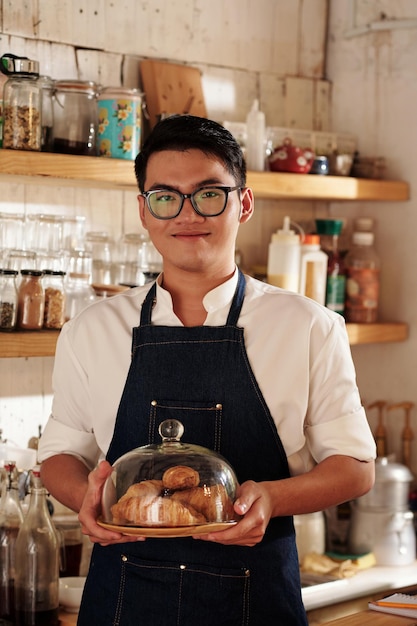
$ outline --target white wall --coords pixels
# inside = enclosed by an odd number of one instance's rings
[[[359,386],[365,401],[384,400],[390,404],[406,401],[416,403],[417,348],[416,319],[417,315],[416,262],[417,215],[414,196],[417,183],[417,171],[415,166],[417,137],[416,113],[417,103],[416,63],[417,47],[417,3],[413,0],[376,0],[372,2],[361,0],[331,0],[326,76],[333,84],[332,122],[335,128],[342,126],[359,137],[361,153],[365,156],[383,156],[386,160],[388,177],[407,180],[411,186],[411,200],[406,203],[369,203],[333,206],[331,211],[345,216],[368,215],[376,220],[376,246],[382,261],[381,286],[381,319],[386,320],[404,320],[410,325],[410,336],[406,342],[397,344],[358,346],[352,349],[357,369]],[[403,410],[389,411],[386,420],[389,437],[389,452],[396,452],[401,461],[401,433],[404,423]],[[411,426],[417,438],[417,416],[414,408],[411,414]],[[417,444],[413,443],[413,466],[417,471]],[[376,409],[368,413],[370,424],[375,427]],[[381,14],[386,16],[385,22],[381,24]]]

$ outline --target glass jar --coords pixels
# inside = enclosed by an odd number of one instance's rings
[[[98,97],[98,155],[108,157],[134,160],[140,150],[141,142],[143,99],[143,94],[137,89],[109,87],[102,89]]]
[[[42,109],[41,132],[41,151],[52,152],[53,150],[53,97],[54,83],[53,79],[47,76],[41,76],[38,81],[41,89]]]
[[[71,319],[90,304],[97,300],[96,294],[90,282],[90,274],[84,273],[70,272],[65,286],[66,292],[66,305],[65,316],[66,320]]]
[[[22,249],[24,246],[25,218],[24,214],[0,212],[0,253],[4,253],[6,250],[15,249]]]
[[[37,330],[41,329],[43,325],[45,300],[42,282],[43,271],[35,270],[23,269],[21,272],[21,280],[18,292],[18,306],[17,325],[20,329],[27,330]]]
[[[114,244],[107,232],[99,232],[91,231],[86,233],[85,242],[85,248],[87,252],[91,254],[92,260],[92,283],[102,285],[111,284],[112,245]]]
[[[16,325],[17,315],[17,307],[18,301],[17,296],[16,277],[18,273],[16,270],[8,269],[0,269],[0,331],[13,331]]]
[[[45,295],[44,318],[44,328],[49,329],[61,329],[65,320],[65,311],[66,301],[64,283],[65,271],[56,271],[48,269],[44,271],[43,282],[43,286]]]
[[[60,252],[63,247],[63,215],[33,214],[29,214],[27,217],[27,237],[29,244],[29,248],[36,251],[51,252]]]
[[[81,155],[96,155],[97,127],[98,118],[97,111],[97,84],[91,81],[62,80],[55,82],[53,106],[54,122],[53,133],[54,137],[53,144],[53,152]]]
[[[39,63],[26,57],[20,57],[10,54],[4,54],[0,60],[0,70],[9,77],[4,86],[3,93],[3,148],[38,151],[41,149],[41,128],[42,98],[40,86],[38,82],[39,74]]]

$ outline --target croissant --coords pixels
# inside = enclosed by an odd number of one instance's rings
[[[163,488],[163,484],[161,480],[157,480],[151,479],[132,484],[127,490],[125,494],[121,497],[119,501],[122,501],[129,498],[134,497],[141,497],[149,495],[161,495]]]
[[[208,522],[221,522],[235,519],[235,514],[232,501],[229,496],[225,488],[222,484],[216,484],[211,486],[206,486],[177,491],[170,496],[172,500],[180,502],[186,506],[190,506],[204,515]]]
[[[173,527],[191,525],[206,523],[204,515],[185,505],[168,497],[154,496],[146,496],[142,497],[131,497],[117,503],[111,507],[114,523],[121,524],[128,522],[142,526],[156,526]]]
[[[184,489],[195,487],[197,487],[200,481],[199,473],[191,467],[178,465],[169,468],[164,473],[162,477],[163,486],[167,489],[173,490]]]

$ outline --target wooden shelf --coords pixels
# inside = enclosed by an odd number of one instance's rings
[[[0,358],[36,357],[49,356],[54,356],[59,331],[23,331],[19,332],[6,332],[0,333]],[[347,330],[350,344],[355,345],[372,343],[404,341],[408,335],[408,329],[406,323],[396,323],[360,324],[347,324]]]
[[[133,190],[137,189],[133,161],[101,157],[93,157],[11,150],[2,149],[0,153],[0,180],[27,183],[108,188]],[[248,172],[247,184],[251,187],[258,198],[269,199],[344,201],[405,201],[409,199],[409,185],[403,181],[359,179],[348,177],[325,176],[266,172]]]

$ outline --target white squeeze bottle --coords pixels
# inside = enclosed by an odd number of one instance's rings
[[[325,306],[327,277],[328,256],[320,247],[320,236],[316,234],[305,234],[301,247],[300,283],[299,292]]]
[[[265,130],[265,114],[259,110],[259,101],[255,99],[249,112],[246,119],[247,128],[246,159],[247,169],[254,171],[263,171],[265,167],[266,152],[265,147],[265,139],[266,135]]]
[[[290,228],[290,217],[285,215],[283,223],[283,228],[272,234],[271,241],[269,245],[267,271],[267,282],[271,284],[291,291],[298,292],[299,286],[300,265],[301,247],[299,234]]]

